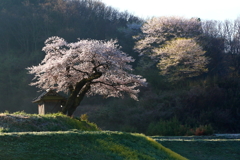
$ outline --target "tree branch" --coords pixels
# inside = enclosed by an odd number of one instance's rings
[[[72,66],[72,68],[76,71],[83,73],[89,76],[89,73],[87,72],[85,72],[75,68],[75,67]]]
[[[115,86],[119,86],[116,84],[117,85],[113,84],[109,84],[104,82],[98,81],[94,81],[96,82],[91,82],[91,84],[101,83],[102,84],[113,87],[113,88],[117,90],[119,89]]]

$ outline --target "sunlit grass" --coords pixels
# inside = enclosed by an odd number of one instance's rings
[[[152,139],[140,134],[133,134],[120,132],[102,131],[48,131],[46,132],[24,132],[2,133],[0,135],[0,157],[4,159],[4,158],[13,159],[22,159],[26,160],[31,159],[75,159],[92,160],[96,159],[101,160],[110,160],[114,159],[125,160],[157,160],[155,159],[164,160],[185,160],[187,159],[164,147]]]
[[[85,120],[83,121],[79,119],[69,117],[60,113],[42,115],[34,114],[28,114],[24,112],[17,112],[10,114],[9,112],[5,112],[0,114],[0,123],[1,129],[0,127],[0,132],[16,132],[39,131],[37,132],[44,131],[66,131],[71,129],[75,129],[85,131],[95,131],[100,130],[95,123],[91,123]]]
[[[48,159],[55,160],[68,159],[75,160],[73,159],[82,160],[110,160],[114,159],[119,160],[153,160],[157,159],[162,160],[185,160],[185,158],[158,143],[154,140],[142,134],[107,131],[101,131],[95,124],[88,122],[86,114],[78,119],[66,116],[59,113],[43,115],[33,114],[28,114],[23,112],[19,112],[11,114],[7,112],[4,113],[0,114],[0,155],[1,159],[22,160],[37,160]]]

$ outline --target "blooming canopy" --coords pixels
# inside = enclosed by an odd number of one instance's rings
[[[207,71],[206,65],[208,64],[209,60],[210,59],[204,56],[205,52],[201,49],[203,48],[197,44],[196,41],[190,38],[186,39],[187,38],[179,38],[168,42],[164,45],[164,47],[154,49],[155,54],[159,56],[161,58],[160,59],[157,66],[158,66],[162,75],[170,76],[172,80],[180,79],[182,78],[198,76],[198,75]]]
[[[139,40],[136,43],[135,48],[140,54],[141,57],[146,55],[151,58],[153,62],[158,62],[157,66],[160,70],[160,74],[167,76],[171,80],[178,80],[191,77],[197,76],[208,71],[207,66],[209,62],[209,58],[205,56],[205,52],[201,46],[200,46],[198,38],[202,35],[201,20],[194,18],[188,19],[181,17],[160,17],[158,18],[153,18],[149,20],[141,27],[142,33],[135,37]],[[155,63],[150,63],[143,66],[150,66]]]
[[[135,49],[140,52],[141,55],[145,54],[150,55],[155,52],[153,50],[156,46],[158,47],[168,41],[170,41],[176,38],[193,38],[201,34],[202,32],[201,26],[201,22],[197,19],[195,18],[187,19],[183,17],[157,17],[150,19],[144,24],[143,25],[141,29],[142,30],[142,34],[136,37],[139,40],[136,44]]]
[[[75,90],[78,97],[85,88],[86,95],[93,95],[98,94],[107,97],[120,97],[124,95],[123,93],[128,93],[133,99],[137,100],[137,94],[140,90],[136,87],[146,85],[146,80],[139,75],[135,75],[130,73],[133,70],[130,64],[134,59],[121,51],[115,40],[106,41],[92,40],[79,40],[73,43],[68,43],[62,38],[54,36],[49,38],[45,41],[45,45],[42,50],[46,53],[46,56],[38,66],[34,66],[27,68],[30,74],[35,74],[34,81],[29,85],[34,85],[41,89],[45,90],[49,88],[71,94]]]

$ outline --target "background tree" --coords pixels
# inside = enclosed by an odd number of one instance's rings
[[[199,36],[202,32],[201,27],[201,23],[198,19],[192,18],[193,19],[188,19],[181,17],[160,17],[158,18],[153,18],[144,23],[141,29],[142,29],[142,34],[136,37],[139,40],[136,44],[135,49],[139,51],[142,54],[146,54],[150,55],[154,53],[153,49],[175,38],[191,38]]]
[[[138,36],[139,40],[136,44],[135,48],[140,52],[140,55],[147,55],[151,57],[155,61],[159,61],[158,65],[161,74],[166,75],[177,78],[176,76],[179,76],[178,79],[196,76],[203,72],[207,71],[206,66],[208,59],[204,55],[205,52],[202,49],[197,43],[196,41],[202,33],[201,26],[201,22],[197,19],[187,19],[180,17],[162,17],[151,19],[145,23],[142,27],[142,31],[143,33]]]
[[[195,41],[195,40],[188,38],[189,39],[183,38],[179,38],[168,42],[164,46],[164,47],[154,49],[154,51],[160,58],[159,63],[156,65],[159,67],[160,71],[161,74],[170,77],[171,80],[176,80],[184,78],[197,76],[202,73],[206,72],[207,70],[206,66],[208,62],[208,58],[204,57],[205,51],[203,51],[201,46],[198,45]]]
[[[74,43],[67,43],[64,39],[57,37],[51,37],[45,41],[45,46],[42,50],[47,54],[39,66],[33,66],[28,68],[30,74],[35,74],[36,82],[31,83],[31,85],[36,85],[37,87],[45,90],[50,88],[58,91],[62,91],[69,94],[66,104],[63,108],[63,113],[71,116],[81,102],[85,94],[89,95],[93,95],[97,94],[102,95],[105,97],[120,97],[124,96],[124,93],[128,93],[132,99],[137,100],[137,94],[139,91],[136,87],[145,85],[145,79],[138,75],[134,75],[128,72],[132,71],[132,67],[128,63],[135,61],[120,50],[115,41],[106,41],[108,42],[93,40],[80,40]]]
[[[201,43],[206,51],[206,55],[207,55],[212,58],[208,66],[210,72],[209,73],[215,76],[225,77],[229,76],[234,77],[239,77],[240,65],[240,59],[239,55],[240,51],[240,20],[238,17],[236,20],[232,21],[227,20],[223,22],[214,20],[210,20],[202,22],[202,26],[203,34],[201,37]]]
[[[205,56],[210,57],[210,60],[207,66],[208,70],[208,76],[215,77],[213,76],[225,77],[227,76],[228,70],[225,61],[227,59],[226,54],[224,50],[224,46],[225,40],[223,35],[222,28],[223,26],[221,21],[211,20],[207,20],[209,21],[203,21],[202,23],[202,27],[203,33],[201,37],[200,36],[200,41],[201,45],[206,52]]]
[[[229,67],[231,70],[231,76],[239,78],[240,68],[240,17],[233,21],[226,20],[223,24],[222,22],[222,30],[219,31],[223,33],[222,34],[223,36],[225,41],[224,42],[224,52],[227,54],[229,62]]]

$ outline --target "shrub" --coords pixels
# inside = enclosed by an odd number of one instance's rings
[[[159,122],[155,123],[150,123],[150,124],[148,128],[147,133],[149,135],[153,135],[170,136],[175,136],[186,135],[186,134],[189,129],[190,128],[185,125],[182,125],[175,116],[174,118],[173,118],[169,120],[163,121],[165,120],[160,120]]]
[[[213,129],[211,125],[201,125],[198,127],[191,128],[190,126],[181,124],[177,118],[175,117],[169,120],[160,120],[159,122],[155,123],[150,123],[150,124],[147,130],[147,135],[151,135],[168,136],[189,136],[194,135],[198,136],[205,135],[212,135],[213,133]]]
[[[199,127],[195,129],[194,135],[200,136],[203,135],[212,135],[213,133],[213,129],[211,125],[200,125]]]
[[[86,114],[82,114],[80,117],[81,122],[82,121],[84,121],[88,122],[88,115]]]
[[[11,130],[8,128],[0,127],[0,133],[3,132],[9,132]]]

